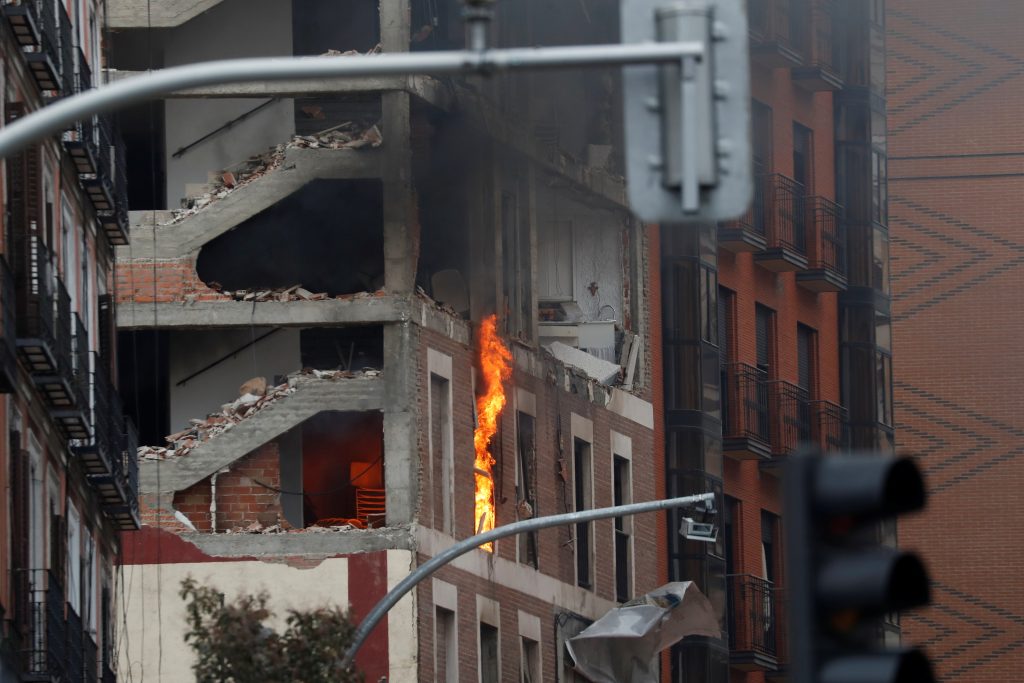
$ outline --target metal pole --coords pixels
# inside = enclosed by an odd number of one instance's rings
[[[482,545],[506,537],[551,527],[675,508],[715,499],[713,492],[690,496],[582,511],[536,518],[505,525],[484,533],[476,535],[459,542],[435,556],[414,570],[393,588],[366,616],[355,631],[353,641],[343,658],[343,666],[350,666],[357,652],[377,624],[395,604],[420,582],[456,558]]]
[[[214,61],[169,68],[126,79],[61,100],[20,119],[0,129],[0,158],[5,158],[47,135],[61,132],[72,123],[88,116],[121,108],[180,90],[204,86],[261,81],[325,78],[346,78],[443,74],[488,74],[503,71],[555,68],[612,66],[677,62],[703,54],[705,47],[700,41],[669,43],[649,43],[453,51],[324,57],[258,58]]]

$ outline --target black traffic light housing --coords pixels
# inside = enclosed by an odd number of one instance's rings
[[[930,598],[928,576],[918,556],[876,543],[876,522],[924,507],[926,490],[919,470],[911,460],[866,453],[822,456],[816,451],[806,451],[791,457],[786,469],[786,525],[787,581],[790,586],[790,663],[793,683],[929,683],[934,680],[928,659],[916,649],[887,650],[878,648],[870,620],[886,613],[927,604]]]

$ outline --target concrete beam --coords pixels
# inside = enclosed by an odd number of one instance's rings
[[[150,303],[124,302],[117,305],[117,325],[120,330],[150,329],[157,327],[164,329],[192,329],[240,326],[304,327],[322,325],[375,324],[400,321],[409,319],[413,308],[409,299],[390,296],[369,296],[358,298],[278,302],[202,301],[191,303]]]
[[[156,2],[149,0],[106,0],[108,27],[112,29],[159,28],[169,28],[178,26],[219,4],[223,0],[160,0]]]
[[[151,227],[154,212],[140,212],[132,217],[133,225],[140,221],[140,226],[131,228],[131,248],[120,247],[117,258],[178,258],[196,251],[210,241],[264,210],[270,208],[312,181],[319,179],[353,179],[380,178],[383,172],[384,156],[380,149],[351,150],[288,148],[284,159],[277,168],[215,200],[198,212],[174,224]]]
[[[186,533],[180,534],[181,538],[193,544],[206,555],[213,557],[238,558],[248,557],[277,559],[296,556],[323,557],[394,549],[413,550],[414,544],[410,527],[389,527],[380,529],[272,534],[228,534]]]
[[[241,458],[317,414],[326,411],[359,411],[382,410],[385,402],[384,381],[379,377],[371,378],[364,377],[344,380],[298,378],[295,393],[277,400],[254,415],[196,447],[187,455],[163,461],[141,460],[139,473],[140,493],[151,494],[160,491],[180,491],[231,465]]]

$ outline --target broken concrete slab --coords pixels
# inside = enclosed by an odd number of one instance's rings
[[[601,384],[610,385],[619,377],[622,369],[619,365],[596,357],[588,353],[559,342],[553,342],[546,347],[553,356],[562,363],[574,367]]]

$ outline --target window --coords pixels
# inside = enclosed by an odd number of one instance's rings
[[[778,516],[762,509],[761,518],[762,560],[762,577],[773,583],[777,582],[780,568],[780,548],[778,543],[779,535],[779,520]]]
[[[539,642],[521,635],[521,670],[520,683],[540,683],[540,669]]]
[[[531,301],[531,292],[532,270],[530,260],[530,240],[528,224],[521,220],[520,208],[517,194],[513,192],[503,192],[501,198],[502,261],[503,288],[505,312],[505,331],[510,336],[528,340],[532,338],[533,313]]]
[[[536,474],[536,428],[534,416],[520,409],[516,414],[517,422],[517,519],[528,519],[537,515]],[[537,531],[518,535],[518,560],[538,569],[538,538]]]
[[[541,634],[541,622],[539,617],[520,610],[518,610],[518,631],[520,639],[520,683],[541,683],[541,654],[540,650]]]
[[[92,535],[85,529],[84,538],[84,548],[81,563],[82,613],[82,622],[86,631],[96,637],[97,629],[95,603],[95,573],[96,569],[95,554],[95,545]]]
[[[632,530],[631,517],[615,517],[614,521],[615,541],[614,551],[616,600],[621,603],[632,598],[632,557],[633,551],[631,534]],[[618,506],[632,503],[630,460],[619,455],[613,455],[613,505]]]
[[[797,333],[798,385],[807,392],[808,397],[814,397],[816,393],[816,333],[812,328],[798,323]]]
[[[573,458],[574,510],[579,511],[593,508],[591,444],[577,437],[573,442]],[[588,522],[576,523],[576,535],[575,544],[577,585],[588,589],[593,587],[593,568],[591,559],[593,522]]]
[[[752,104],[753,168],[754,174],[758,175],[770,173],[772,168],[772,111],[770,107],[755,100]]]
[[[67,582],[66,587],[68,604],[77,614],[81,615],[82,603],[81,599],[82,577],[81,527],[79,513],[69,499],[68,504],[67,544]]]
[[[499,683],[500,666],[499,661],[499,631],[497,627],[484,622],[479,622],[480,657],[480,683]]]
[[[719,287],[718,292],[717,312],[718,342],[720,363],[725,366],[730,362],[732,357],[731,342],[733,338],[735,321],[734,316],[735,293],[723,287]]]
[[[806,197],[813,194],[813,130],[794,122],[793,127],[793,179],[802,184],[804,188]]]
[[[702,265],[700,271],[701,327],[701,340],[718,345],[718,327],[716,323],[718,286],[717,281],[717,271]]]
[[[458,679],[457,659],[455,645],[457,636],[457,632],[454,612],[441,606],[435,606],[434,661],[435,680],[439,683],[456,683]]]
[[[453,481],[453,439],[451,383],[447,377],[431,372],[428,398],[430,415],[429,432],[429,453],[431,468],[430,474],[432,497],[431,510],[434,528],[450,535],[454,533],[454,518],[452,506],[454,492]],[[448,375],[451,375],[451,357],[436,353],[428,354],[428,365],[435,366],[446,360]]]
[[[737,542],[739,538],[737,526],[740,520],[740,501],[732,497],[726,496],[723,512],[722,527],[726,566],[726,575],[737,574],[739,570],[736,564],[736,554]]]
[[[769,379],[774,378],[774,364],[773,360],[775,355],[774,330],[774,311],[758,303],[755,314],[757,366],[761,370],[766,373]]]

